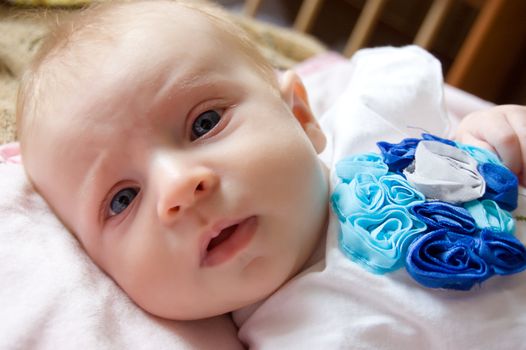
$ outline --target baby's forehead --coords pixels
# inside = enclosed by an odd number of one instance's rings
[[[123,6],[118,5],[113,8],[108,9],[106,13],[92,15],[93,19],[84,19],[85,23],[74,24],[77,28],[59,42],[45,60],[40,70],[44,85],[63,86],[66,93],[75,89],[76,84],[103,78],[104,69],[123,72],[128,71],[128,75],[138,75],[151,72],[153,64],[166,56],[182,52],[193,61],[208,59],[223,59],[227,56],[244,56],[249,59],[244,63],[259,65],[261,63],[259,55],[244,47],[242,39],[232,33],[232,28],[228,27],[228,20],[222,21],[210,15],[172,2],[156,1],[134,3]],[[209,52],[201,51],[194,53],[197,43],[208,42]],[[134,56],[142,64],[132,67],[128,66]],[[184,69],[183,62],[177,62],[178,66]],[[212,52],[214,48],[223,52]],[[127,61],[121,63],[121,58]]]
[[[163,74],[159,69],[159,63],[170,60],[178,69],[185,70],[187,66],[198,64],[200,60],[213,59],[216,55],[206,55],[206,51],[192,55],[191,42],[188,38],[188,33],[193,33],[192,37],[198,37],[200,42],[209,41],[211,47],[218,42],[217,37],[222,34],[211,25],[210,20],[204,15],[181,6],[166,5],[150,3],[149,12],[140,14],[141,6],[112,9],[105,16],[101,15],[84,24],[68,37],[63,38],[47,55],[38,69],[39,84],[34,85],[42,101],[49,101],[38,105],[42,108],[46,105],[54,109],[54,102],[67,100],[67,96],[90,93],[106,81],[112,81],[123,86],[129,82],[153,74]],[[184,54],[191,59],[175,61],[177,54]]]
[[[194,35],[200,33],[210,37],[221,36],[225,32],[216,30],[214,23],[203,13],[170,2],[166,3],[162,1],[145,4],[141,1],[136,4],[132,3],[127,6],[116,5],[101,13],[86,14],[87,19],[80,17],[80,21],[72,20],[70,30],[67,22],[56,31],[65,33],[56,35],[59,38],[49,54],[49,63],[58,62],[65,66],[64,62],[75,63],[74,69],[83,68],[78,63],[86,64],[93,60],[89,59],[91,53],[106,55],[111,55],[112,51],[121,48],[121,43],[134,42],[138,44],[137,49],[148,50],[143,44],[161,42],[168,37],[183,38],[190,33]],[[170,45],[178,46],[178,42],[171,42]]]
[[[236,42],[236,37],[228,27],[228,19],[219,24],[223,19],[180,5],[171,1],[138,1],[140,2],[119,4],[102,9],[99,14],[97,8],[72,25],[76,28],[55,45],[39,68],[37,83],[31,86],[26,98],[30,101],[29,115],[35,115],[35,119],[49,119],[36,116],[65,116],[59,110],[70,110],[68,104],[83,99],[87,101],[100,101],[100,108],[104,108],[104,100],[118,97],[119,91],[131,93],[134,82],[146,78],[153,80],[169,70],[171,66],[182,72],[198,65],[211,66],[220,61],[226,64],[244,57],[239,63],[253,67],[252,71],[262,73],[265,79],[269,72],[266,66],[261,68],[257,59],[252,60],[243,48],[242,40]],[[36,121],[28,128],[33,129],[41,122]],[[98,93],[102,98],[87,99]],[[180,60],[176,60],[178,54],[183,54]],[[224,24],[224,30],[218,30]],[[141,91],[132,91],[140,95]]]

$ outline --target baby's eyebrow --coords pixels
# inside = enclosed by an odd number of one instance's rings
[[[193,90],[205,86],[211,86],[230,81],[229,77],[224,75],[224,74],[201,64],[196,64],[189,67],[182,73],[173,75],[163,83],[158,92],[157,96],[165,98],[168,96],[173,97]]]

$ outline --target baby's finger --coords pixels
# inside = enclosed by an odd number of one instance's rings
[[[473,146],[474,146],[492,151],[493,153],[497,153],[496,149],[490,144],[474,136],[471,133],[468,132],[464,133],[460,136],[456,138],[459,142]]]
[[[474,135],[475,137],[479,137],[481,140],[491,144],[502,161],[510,170],[516,174],[520,174],[522,166],[521,145],[518,136],[513,128],[510,124],[507,118],[494,118],[491,129],[485,128],[476,129]]]
[[[522,185],[526,187],[526,115],[522,109],[516,113],[512,113],[507,116],[508,121],[511,126],[514,130],[519,144],[520,152],[520,160],[521,168],[516,172],[520,174],[519,179]]]

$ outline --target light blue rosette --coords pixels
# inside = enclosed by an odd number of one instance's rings
[[[383,162],[382,157],[378,154],[370,152],[370,153],[361,154],[344,158],[336,164],[336,175],[345,183],[349,183],[357,174],[364,173],[371,174],[377,178],[388,173],[388,166]]]
[[[455,145],[460,149],[468,153],[472,158],[476,160],[478,164],[491,163],[499,165],[503,165],[503,164],[496,154],[488,150],[478,147],[465,144],[459,142],[455,142]]]
[[[511,234],[514,234],[515,230],[515,222],[512,217],[511,213],[500,208],[496,202],[488,199],[480,201],[478,200],[468,202],[463,205],[469,212],[474,219],[478,228],[482,229],[487,228]]]
[[[375,176],[367,173],[361,173],[356,175],[350,183],[341,183],[337,185],[332,195],[332,199],[339,217],[343,220],[353,213],[365,211],[366,212],[371,212],[379,210],[385,204],[385,189],[379,182]]]
[[[376,274],[381,274],[395,270],[403,266],[409,244],[427,227],[423,223],[410,214],[404,207],[389,205],[376,212],[362,212],[353,214],[341,225],[340,246],[343,252],[352,260],[358,263],[368,270]]]
[[[385,192],[385,199],[388,203],[397,205],[407,207],[424,202],[425,198],[423,194],[411,186],[407,180],[402,176],[395,173],[390,173],[379,178],[379,183],[382,185]]]

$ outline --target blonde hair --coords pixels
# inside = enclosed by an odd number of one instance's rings
[[[205,1],[189,0],[126,0],[122,1],[107,1],[94,4],[71,16],[63,17],[55,23],[46,39],[22,78],[18,93],[16,116],[17,116],[17,133],[24,154],[26,141],[30,138],[30,131],[39,113],[50,103],[48,99],[53,90],[71,83],[74,87],[77,67],[87,60],[92,59],[96,52],[98,43],[109,43],[118,39],[120,25],[127,29],[131,20],[137,21],[150,14],[159,15],[158,8],[149,6],[153,4],[179,5],[205,16],[213,26],[228,37],[239,47],[240,51],[267,82],[277,91],[277,84],[274,71],[270,64],[251,42],[247,34],[233,21],[228,13],[218,6]],[[162,11],[161,15],[167,18],[166,13]]]

